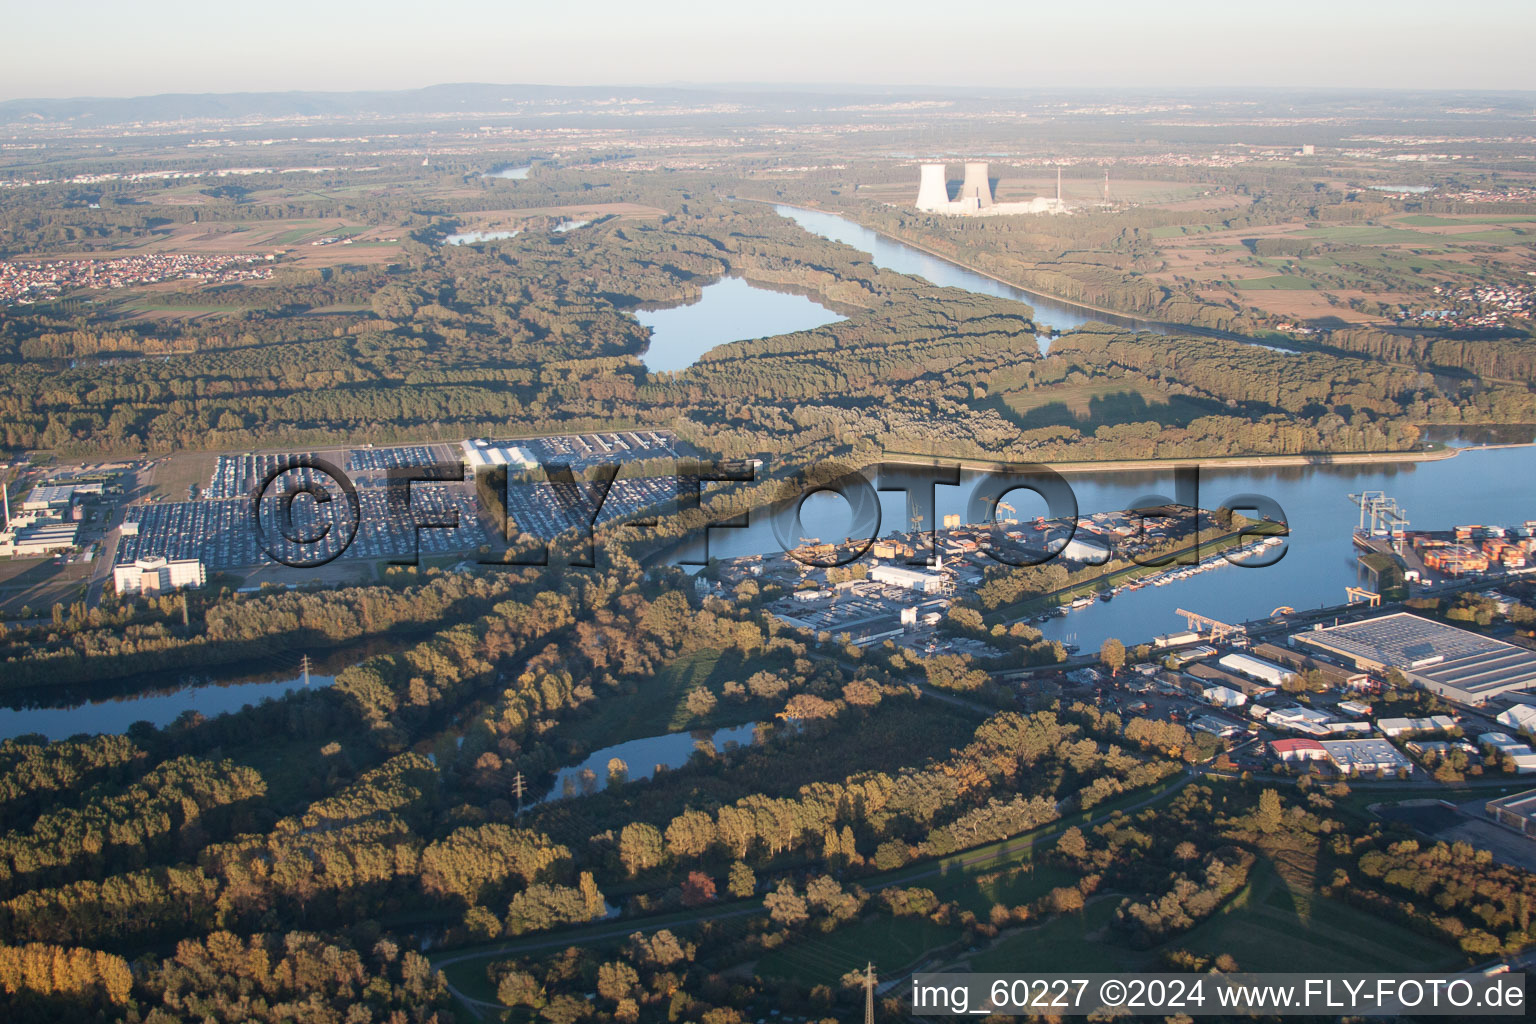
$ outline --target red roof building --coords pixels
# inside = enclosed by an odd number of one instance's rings
[[[1327,760],[1327,750],[1316,740],[1301,738],[1289,738],[1271,741],[1269,745],[1273,754],[1283,762],[1318,760]]]

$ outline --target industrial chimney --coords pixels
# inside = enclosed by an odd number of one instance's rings
[[[927,212],[936,212],[944,210],[950,203],[947,186],[945,164],[922,164],[920,170],[920,187],[915,206],[917,210]]]
[[[964,178],[958,201],[964,203],[970,209],[979,209],[991,206],[993,202],[988,175],[988,164],[984,162],[966,162],[964,166]]]

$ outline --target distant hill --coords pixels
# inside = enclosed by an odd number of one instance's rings
[[[745,102],[756,107],[790,95],[803,104],[805,91],[747,87],[662,87],[447,84],[411,90],[343,92],[299,91],[286,92],[184,93],[115,98],[20,99],[0,102],[0,123],[71,121],[105,125],[149,122],[258,117],[383,115],[392,116],[508,110],[519,104],[602,100],[615,98],[638,99],[658,103],[700,103]],[[833,87],[829,92],[851,95],[890,95],[877,88]]]

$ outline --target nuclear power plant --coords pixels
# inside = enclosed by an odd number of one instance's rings
[[[964,163],[964,175],[958,196],[952,199],[948,191],[947,169],[945,164],[920,164],[920,185],[915,207],[918,211],[957,216],[997,216],[1069,212],[1062,200],[1059,175],[1056,198],[1039,197],[1023,202],[998,203],[993,200],[987,162],[968,162]]]

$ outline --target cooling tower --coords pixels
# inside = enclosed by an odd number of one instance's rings
[[[988,164],[984,162],[967,162],[964,166],[964,177],[958,201],[973,204],[976,209],[988,207],[993,204],[988,175]]]
[[[947,188],[945,164],[922,164],[920,170],[920,187],[915,206],[918,211],[934,212],[946,209],[950,201]]]

